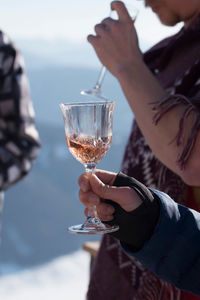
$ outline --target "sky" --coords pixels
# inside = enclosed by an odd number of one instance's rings
[[[57,39],[63,39],[78,44],[86,43],[86,37],[88,34],[93,32],[93,28],[95,24],[108,15],[110,10],[109,5],[110,1],[106,0],[56,0],[36,0],[32,1],[22,0],[0,0],[1,9],[0,10],[0,27],[4,30],[14,39],[34,39],[38,38],[54,40]],[[139,38],[145,41],[145,43],[149,45],[174,32],[177,31],[177,28],[168,28],[161,25],[150,9],[144,9],[143,1],[133,0],[127,0],[140,10],[136,24],[139,36]]]

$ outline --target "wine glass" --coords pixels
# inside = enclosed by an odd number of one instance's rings
[[[99,98],[103,100],[108,100],[103,96],[102,95],[102,90],[101,92],[102,83],[104,79],[106,72],[106,67],[102,65],[97,79],[96,83],[92,89],[88,90],[81,90],[80,93],[81,95],[92,96]],[[135,21],[137,17],[139,10],[134,6],[130,3],[126,1],[123,1],[132,19],[133,20]],[[114,19],[118,19],[118,17],[116,11],[112,11],[111,9],[109,17],[110,16]]]
[[[66,139],[69,150],[78,161],[84,165],[85,169],[89,176],[95,169],[97,164],[103,157],[110,147],[112,139],[112,128],[113,118],[114,102],[110,101],[96,102],[73,103],[59,104],[63,115]],[[100,219],[98,218],[95,205],[89,208],[89,214],[86,220],[83,224],[71,226],[67,229],[71,233],[79,233],[100,234],[117,231],[120,227],[116,226],[112,226],[102,223]]]

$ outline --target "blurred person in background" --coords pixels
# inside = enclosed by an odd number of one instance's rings
[[[2,216],[4,193],[5,190],[22,179],[28,174],[35,159],[39,152],[40,145],[39,136],[35,126],[33,105],[30,98],[29,85],[25,72],[23,58],[15,46],[9,38],[4,32],[0,31],[0,217]]]
[[[88,40],[94,48],[102,64],[116,77],[135,116],[131,133],[126,147],[121,169],[123,173],[135,178],[147,186],[161,190],[168,194],[179,203],[186,205],[198,211],[200,207],[200,138],[199,134],[200,120],[200,0],[145,0],[145,6],[150,7],[164,25],[173,26],[182,21],[184,26],[178,33],[160,42],[143,54],[139,49],[137,35],[134,24],[123,3],[119,1],[111,2],[111,8],[117,11],[119,19],[107,18],[95,26],[95,35],[88,35]],[[87,298],[89,300],[134,300],[158,300],[174,299],[187,300],[197,299],[199,298],[186,292],[182,292],[172,284],[159,279],[156,275],[149,271],[138,261],[133,257],[128,256],[121,247],[117,239],[108,234],[102,238],[100,249],[92,267]],[[151,36],[151,27],[149,23],[149,33]]]
[[[177,204],[166,194],[157,190],[148,188],[133,178],[121,173],[114,173],[100,170],[96,170],[95,174],[89,177],[85,174],[81,175],[79,179],[80,190],[79,195],[81,201],[86,207],[85,213],[87,217],[88,209],[92,204],[96,206],[99,218],[105,222],[110,221],[114,224],[119,226],[119,231],[109,234],[120,240],[122,246],[129,255],[138,259],[142,264],[155,273],[161,278],[173,284],[181,289],[189,291],[200,296],[200,261],[199,257],[200,249],[200,213],[185,206]],[[106,204],[100,199],[109,199]]]

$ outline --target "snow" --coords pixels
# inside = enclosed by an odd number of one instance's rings
[[[1,266],[0,289],[0,299],[7,300],[44,300],[42,299],[51,300],[62,300],[66,299],[79,300],[84,300],[87,288],[89,277],[89,272],[90,256],[85,252],[80,250],[69,255],[57,258],[54,260],[44,265],[30,269],[23,270],[10,274],[11,266]],[[12,266],[16,269],[16,266]]]

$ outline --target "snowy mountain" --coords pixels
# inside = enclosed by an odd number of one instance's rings
[[[63,300],[69,299],[78,300],[84,300],[87,288],[89,277],[89,272],[88,268],[89,264],[89,255],[82,251],[78,251],[70,255],[66,255],[55,259],[49,263],[27,270],[20,271],[9,274],[8,271],[8,267],[4,268],[5,275],[0,278],[0,298],[4,300],[26,300],[45,299],[52,300],[56,299]]]

